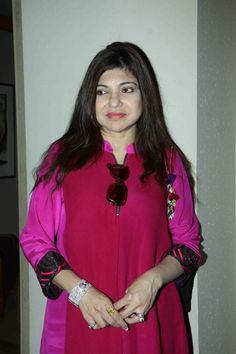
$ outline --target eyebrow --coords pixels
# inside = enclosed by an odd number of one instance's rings
[[[139,85],[135,82],[131,81],[126,81],[128,82],[123,82],[119,85],[121,86],[129,84],[133,84],[137,86]],[[99,82],[97,86],[99,86],[106,87],[106,88],[110,86],[101,83],[100,85]]]

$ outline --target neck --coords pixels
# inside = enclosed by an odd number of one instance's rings
[[[113,150],[113,153],[118,163],[123,164],[126,153],[126,149],[128,145],[133,143],[134,141],[134,136],[130,134],[125,134],[117,133],[106,135],[108,134],[102,133],[103,138],[108,141],[111,145]]]
[[[122,150],[126,151],[126,147],[130,144],[134,143],[134,135],[132,134],[111,133],[109,135],[104,132],[104,133],[102,132],[103,139],[107,140],[111,145],[113,149],[113,152],[118,151],[122,151]]]

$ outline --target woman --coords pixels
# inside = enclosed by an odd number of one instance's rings
[[[200,238],[197,219],[194,212],[190,187],[184,165],[186,160],[169,135],[164,119],[158,84],[150,62],[141,49],[130,43],[115,42],[97,54],[89,66],[77,98],[71,122],[67,132],[49,148],[37,173],[37,179],[32,196],[27,223],[20,238],[24,253],[36,272],[44,293],[48,298],[40,353],[52,353],[153,354],[189,354],[188,342],[182,306],[174,279],[183,282],[197,268],[200,258]]]

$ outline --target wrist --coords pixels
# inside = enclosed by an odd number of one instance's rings
[[[163,281],[161,273],[157,267],[154,267],[148,271],[149,278],[151,282],[151,286],[154,292],[157,292],[163,285]]]
[[[93,285],[83,279],[82,279],[77,282],[77,283],[72,289],[69,294],[68,299],[71,303],[78,307],[81,299]]]
[[[158,291],[164,284],[164,283],[161,271],[160,270],[158,267],[154,267],[153,270],[153,283],[155,287]]]

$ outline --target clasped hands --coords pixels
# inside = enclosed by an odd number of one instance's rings
[[[146,315],[152,306],[158,292],[162,285],[162,279],[156,268],[153,268],[143,274],[134,281],[127,289],[124,296],[121,299],[114,303],[104,294],[94,287],[89,289],[80,301],[80,309],[84,318],[91,329],[100,329],[109,326],[119,327],[125,330],[128,330],[128,325],[141,322],[143,321],[143,316]]]

